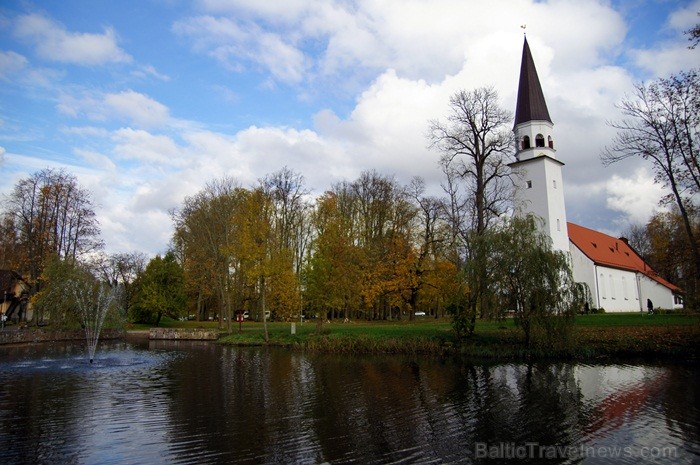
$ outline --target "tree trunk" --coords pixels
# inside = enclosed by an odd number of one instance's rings
[[[264,332],[264,339],[266,343],[269,342],[269,336],[267,323],[266,308],[266,298],[265,300],[266,286],[265,277],[261,275],[261,302],[263,322]]]

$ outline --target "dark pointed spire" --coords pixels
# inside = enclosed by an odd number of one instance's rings
[[[526,37],[524,42],[520,73],[520,77],[514,126],[525,122],[537,120],[543,120],[552,123],[546,104],[529,46]]]

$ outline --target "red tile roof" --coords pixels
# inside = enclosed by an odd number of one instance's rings
[[[681,292],[681,289],[662,278],[632,249],[626,241],[571,223],[567,223],[569,239],[584,254],[596,264],[641,273],[675,292]]]

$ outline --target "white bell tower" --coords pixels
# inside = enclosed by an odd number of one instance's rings
[[[516,214],[521,215],[533,214],[544,220],[543,231],[551,237],[553,250],[569,252],[569,244],[562,178],[562,162],[556,159],[556,152],[554,148],[553,124],[550,117],[526,37],[523,48],[514,129],[516,144],[516,161],[509,165],[515,175],[514,179],[516,186]]]

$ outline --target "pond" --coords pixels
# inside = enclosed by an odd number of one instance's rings
[[[229,347],[205,342],[123,341],[100,343],[93,365],[88,362],[84,346],[67,344],[35,344],[0,348],[0,463],[156,464],[161,463],[305,463],[501,463],[513,460],[529,463],[700,463],[700,369],[697,365],[536,363],[532,364],[476,364],[427,357],[314,355],[278,349]]]

